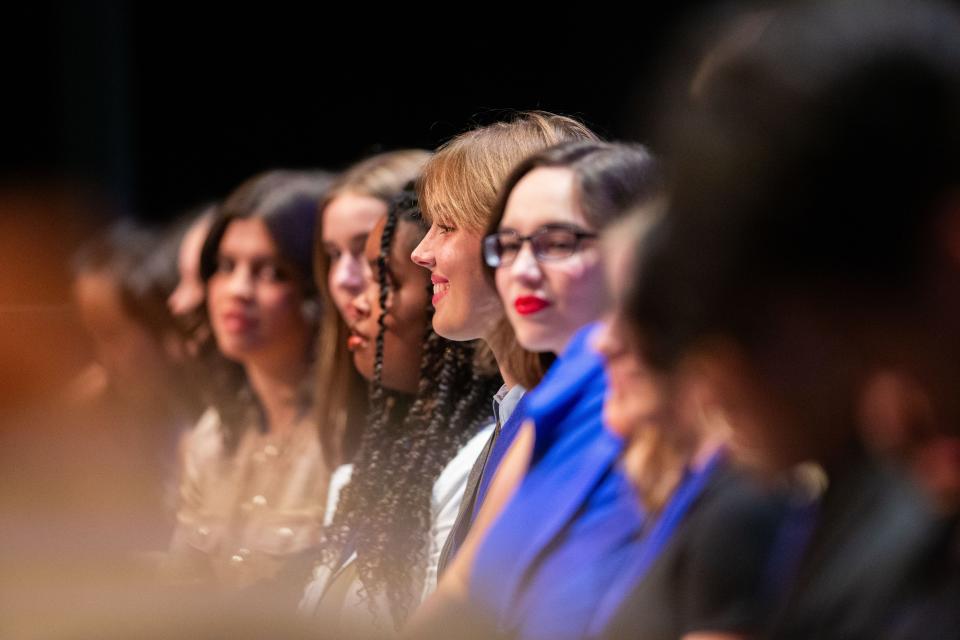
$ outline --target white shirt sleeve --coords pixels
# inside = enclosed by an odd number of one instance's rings
[[[421,601],[436,589],[439,560],[443,547],[457,517],[470,472],[492,433],[495,425],[491,424],[482,429],[469,440],[443,470],[434,485],[432,495],[432,526],[425,584]]]
[[[445,542],[456,520],[470,472],[496,426],[491,424],[481,430],[464,445],[453,459],[446,465],[433,486],[431,512],[432,521],[425,581],[421,597],[421,601],[435,590],[440,555]],[[314,571],[313,579],[307,586],[299,608],[302,614],[309,615],[316,611],[332,575],[326,566],[317,566]],[[331,522],[335,514],[340,492],[349,483],[352,472],[352,465],[343,465],[332,474],[328,492],[328,503],[324,523]],[[362,602],[358,594],[355,598],[347,598],[352,607],[353,601]],[[347,565],[355,559],[355,553],[347,562]],[[356,592],[360,588],[358,582]]]
[[[303,615],[310,616],[316,611],[333,575],[329,567],[319,562],[314,568],[310,582],[306,585],[304,593],[298,607],[299,612]],[[343,464],[332,473],[328,489],[326,510],[324,516],[324,525],[327,526],[331,524],[335,515],[341,491],[351,480],[353,464]],[[352,561],[355,554],[348,561]]]
[[[332,523],[337,507],[342,489],[350,482],[352,476],[353,464],[345,464],[340,466],[332,473],[328,489],[326,510],[324,516],[324,526],[328,526]]]

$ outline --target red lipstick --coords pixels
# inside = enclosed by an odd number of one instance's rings
[[[550,306],[548,301],[536,296],[522,296],[515,299],[514,304],[515,310],[521,315],[529,315],[534,314]]]

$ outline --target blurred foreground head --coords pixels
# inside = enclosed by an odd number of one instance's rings
[[[797,3],[739,19],[723,34],[702,63],[689,90],[688,108],[676,110],[664,122],[671,183],[670,211],[648,238],[625,307],[644,337],[645,356],[656,367],[692,372],[725,408],[746,454],[763,466],[779,468],[807,459],[830,462],[857,446],[852,405],[864,376],[887,345],[917,338],[916,353],[923,353],[924,325],[934,316],[953,331],[940,336],[943,348],[956,346],[960,243],[960,26],[955,10],[937,2],[858,1]]]

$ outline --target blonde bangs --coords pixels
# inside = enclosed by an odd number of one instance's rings
[[[526,127],[521,123],[500,123],[467,132],[442,146],[424,167],[419,188],[422,212],[428,222],[480,231],[484,230],[490,218],[503,182],[515,165],[528,155],[550,145],[551,141],[538,127]]]
[[[487,188],[478,181],[479,176],[475,153],[479,147],[467,144],[463,138],[458,138],[440,149],[424,168],[419,186],[420,203],[423,216],[430,223],[476,230],[483,230],[488,213],[483,196]]]

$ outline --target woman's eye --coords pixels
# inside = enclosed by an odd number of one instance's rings
[[[569,251],[575,248],[576,244],[576,239],[552,239],[547,242],[547,251]]]
[[[563,230],[552,230],[538,238],[539,249],[540,255],[552,258],[559,258],[566,257],[574,253],[578,249],[579,243],[577,236],[573,233]]]
[[[276,264],[266,263],[257,267],[256,275],[259,279],[268,282],[281,282],[289,279],[286,270]]]
[[[447,234],[455,231],[455,227],[438,223],[436,223],[439,233],[443,234]]]
[[[514,240],[504,241],[501,240],[499,244],[501,253],[509,255],[513,255],[519,252],[521,245],[522,244]]]
[[[223,256],[219,256],[216,263],[216,271],[222,273],[231,273],[235,266],[235,262],[233,259]]]

